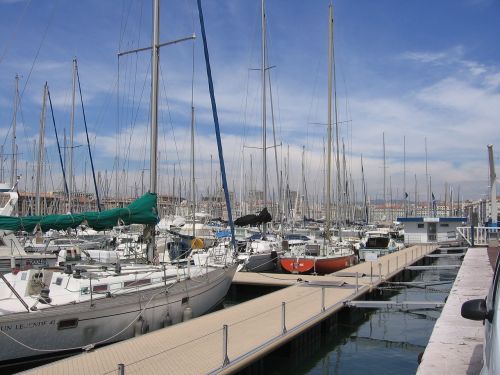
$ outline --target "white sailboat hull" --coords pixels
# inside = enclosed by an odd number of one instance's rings
[[[197,317],[211,310],[224,298],[231,284],[236,268],[236,263],[226,268],[218,268],[205,275],[176,283],[166,295],[164,287],[158,287],[137,293],[93,300],[93,306],[88,302],[66,305],[30,312],[11,314],[0,317],[0,363],[70,350],[75,350],[88,345],[102,345],[130,338],[137,335],[162,328],[168,324],[167,312],[173,324],[181,322],[186,308],[192,308],[192,317]],[[143,319],[135,320],[140,313]]]

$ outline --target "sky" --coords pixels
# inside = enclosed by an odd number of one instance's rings
[[[499,162],[500,132],[500,2],[492,0],[378,0],[336,0],[334,4],[335,82],[340,161],[344,142],[346,168],[359,197],[361,186],[361,155],[370,198],[383,198],[383,137],[386,157],[386,195],[400,200],[406,192],[424,201],[428,184],[438,199],[444,199],[445,187],[466,199],[486,198],[489,184],[487,144],[493,144],[497,166]],[[0,0],[0,145],[4,145],[3,180],[9,180],[15,88],[15,74],[19,74],[20,103],[17,112],[18,171],[21,189],[33,190],[35,158],[34,141],[38,142],[44,82],[48,83],[60,143],[64,147],[64,132],[69,140],[72,90],[72,60],[76,57],[91,148],[101,188],[109,194],[136,195],[149,188],[149,130],[150,52],[138,52],[118,58],[117,53],[151,45],[152,2],[143,0],[87,1],[49,0]],[[294,191],[306,189],[310,200],[321,200],[324,193],[328,79],[328,1],[266,0],[268,65],[267,122],[267,146],[278,145],[268,149],[269,195],[277,194],[277,168]],[[196,1],[161,1],[160,42],[168,42],[195,34],[197,39],[160,48],[159,192],[170,193],[181,182],[182,196],[189,192],[191,107],[193,102],[195,123],[195,170],[197,195],[204,195],[218,186],[218,160]],[[262,189],[262,129],[260,0],[220,0],[202,2],[229,185],[240,197],[246,189]],[[77,189],[91,191],[92,183],[83,117],[77,85],[75,116],[73,171]],[[44,190],[62,190],[62,178],[51,111],[47,107],[45,127],[46,169]],[[68,170],[70,148],[67,140],[66,165]]]

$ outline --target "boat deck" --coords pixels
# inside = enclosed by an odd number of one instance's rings
[[[481,321],[473,321],[461,317],[460,308],[464,302],[472,299],[483,298],[487,295],[492,281],[493,273],[488,256],[487,248],[471,248],[466,254],[442,313],[437,321],[417,372],[419,375],[432,374],[479,374],[483,363],[482,352],[483,354],[484,327]]]
[[[342,308],[345,302],[354,299],[367,292],[374,286],[398,273],[407,266],[416,262],[435,250],[436,246],[422,245],[408,248],[382,257],[374,262],[362,263],[328,276],[274,275],[275,279],[260,275],[239,275],[236,282],[246,277],[265,278],[277,283],[293,282],[293,285],[263,296],[214,313],[141,336],[33,369],[30,373],[45,374],[116,374],[119,364],[124,364],[126,374],[173,374],[232,373],[241,369],[297,336]],[[223,325],[227,325],[227,359],[224,366],[223,336]]]

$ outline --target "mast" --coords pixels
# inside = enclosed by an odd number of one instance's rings
[[[250,204],[250,211],[253,212],[253,199],[255,199],[256,198],[255,189],[253,189],[253,156],[254,155],[250,154],[250,192],[249,196]]]
[[[333,70],[333,78],[334,100],[335,125],[336,151],[336,157],[337,179],[337,195],[336,220],[337,226],[340,229],[339,217],[341,220],[343,215],[341,204],[342,195],[341,193],[342,189],[341,185],[340,164],[339,132],[339,123],[337,109],[337,103],[336,80],[336,72],[334,44],[334,34],[333,11],[333,5],[331,5],[331,47],[331,51]],[[341,232],[339,229],[339,233],[341,236]]]
[[[496,198],[497,193],[496,188],[496,174],[494,162],[493,145],[489,144],[491,145],[487,145],[488,151],[489,160],[490,178],[490,183],[491,189],[490,187],[491,201],[491,210],[492,226],[495,227],[497,226],[497,222],[498,212]]]
[[[368,205],[366,184],[364,172],[363,160],[362,153],[361,155],[361,163],[362,183],[362,191],[364,203],[364,207],[363,212],[366,224],[369,222]]]
[[[76,69],[77,63],[76,59],[73,59],[72,70],[72,102],[70,120],[69,150],[68,163],[69,163],[68,170],[69,177],[68,198],[68,212],[72,212],[72,197],[74,188],[73,185],[73,158],[74,136],[74,129],[75,107],[76,85]]]
[[[19,76],[16,74],[15,78],[16,82],[15,89],[14,112],[13,110],[12,135],[12,154],[11,171],[11,175],[10,184],[13,188],[17,179],[17,154],[16,137],[17,115],[17,111],[19,100]]]
[[[220,130],[215,99],[215,96],[211,71],[209,57],[206,35],[201,4],[201,0],[198,0],[197,2],[204,49],[204,53],[206,66],[209,89],[212,111],[214,122],[217,143],[220,167],[221,176],[224,193],[226,204],[229,225],[231,230],[231,241],[235,252],[236,250],[236,243],[234,231],[234,225],[232,217],[231,205],[228,188],[222,147],[222,143],[220,135]]]
[[[348,194],[347,183],[348,185],[347,172],[345,154],[345,146],[344,139],[342,139],[342,193],[343,191],[342,198],[343,196],[342,201],[343,212],[344,214],[342,218],[342,224],[346,223],[348,216],[349,209],[348,204],[349,204],[348,199]]]
[[[261,28],[262,32],[261,39],[262,37],[261,44],[262,49],[261,54],[262,62],[261,60],[262,100],[262,136],[263,158],[263,201],[264,207],[266,207],[267,191],[267,156],[266,133],[266,65],[266,29],[265,0],[261,0]],[[262,230],[265,237],[267,230],[267,224],[263,222],[263,226]]]
[[[425,136],[424,140],[425,144],[425,163],[426,183],[426,195],[427,215],[430,216],[430,208],[431,210],[430,203],[430,191],[429,184],[428,165],[427,146],[427,139]]]
[[[46,105],[48,86],[46,82],[44,86],[43,96],[42,109],[40,119],[39,139],[38,146],[37,168],[36,173],[36,190],[35,194],[36,198],[36,215],[41,215],[41,208],[40,193],[42,174],[42,164],[44,160],[44,145],[45,125],[46,109]]]
[[[408,202],[406,188],[406,146],[405,137],[404,135],[403,144],[403,158],[404,164],[403,183],[403,193],[405,198],[404,199],[404,212],[406,218],[408,216],[407,203]]]
[[[305,178],[305,168],[304,161],[305,147],[303,144],[302,148],[302,152],[301,171],[302,181],[301,188],[302,192],[301,209],[303,224],[305,227],[305,203],[306,199]]]
[[[418,202],[417,201],[417,176],[415,173],[414,178],[414,188],[415,186],[414,195],[414,201],[415,209],[414,216],[418,216],[417,209]]]
[[[329,33],[328,56],[328,114],[327,147],[327,177],[326,186],[327,190],[326,195],[326,220],[324,237],[325,241],[330,241],[331,210],[331,171],[332,139],[332,79],[333,75],[332,71],[333,61],[333,7],[331,3],[329,6]]]
[[[392,187],[392,177],[390,174],[389,179],[389,190],[390,208],[390,212],[391,224],[393,220],[393,204]]]
[[[151,70],[151,99],[150,108],[151,114],[150,147],[150,192],[156,195],[157,189],[157,159],[158,143],[157,139],[158,131],[158,89],[159,67],[159,35],[160,7],[159,0],[153,0],[153,40],[152,47]],[[148,239],[147,250],[147,258],[150,263],[154,260],[155,252],[155,225],[148,225],[145,230]]]
[[[384,220],[387,221],[387,210],[386,191],[386,163],[385,144],[385,134],[383,131],[383,198],[384,212],[384,216],[385,216]]]
[[[4,146],[2,145],[0,145],[0,182],[4,182]]]
[[[192,212],[192,236],[195,237],[195,213],[196,209],[195,178],[195,165],[194,160],[195,156],[194,147],[195,117],[194,98],[194,41],[191,47],[193,47],[192,54],[192,76],[191,99],[191,163],[191,173],[192,171],[191,180],[191,190]]]

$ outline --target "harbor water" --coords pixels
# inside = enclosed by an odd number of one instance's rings
[[[342,311],[339,315],[338,324],[333,332],[322,336],[321,340],[302,346],[299,350],[300,355],[286,348],[279,350],[265,358],[260,365],[258,372],[266,374],[394,374],[414,374],[418,367],[419,358],[423,353],[431,335],[434,326],[442,309],[429,309],[406,311],[386,309],[363,309],[353,308]],[[370,299],[385,301],[430,301],[445,302],[458,272],[458,268],[420,271],[407,271],[403,282],[412,284],[403,286],[396,283],[386,283],[371,295]],[[230,293],[226,299],[225,306],[229,306],[258,296],[263,290],[243,291],[236,296]],[[436,258],[430,265],[453,265],[462,263],[458,258]]]

